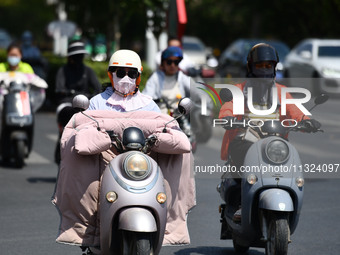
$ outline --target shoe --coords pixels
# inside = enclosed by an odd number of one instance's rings
[[[234,213],[233,217],[233,221],[238,223],[241,222],[241,208],[240,208]]]

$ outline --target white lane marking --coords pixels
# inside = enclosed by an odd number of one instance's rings
[[[50,134],[52,133],[46,135],[46,137],[50,140],[56,142],[58,138],[58,134]]]
[[[25,163],[30,164],[50,164],[52,161],[44,157],[38,153],[33,150],[32,150],[29,156],[25,161]]]

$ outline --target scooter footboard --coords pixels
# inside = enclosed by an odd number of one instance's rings
[[[287,191],[280,189],[274,188],[273,188],[262,191],[259,196],[259,208],[276,211],[285,211],[289,212],[294,211],[294,207],[292,199],[290,195]]]
[[[143,208],[137,207],[139,208],[133,207],[135,208],[127,208],[120,212],[119,219],[119,223],[118,228],[124,230],[132,231],[137,232],[156,232],[157,230],[157,224],[155,218],[149,210]]]

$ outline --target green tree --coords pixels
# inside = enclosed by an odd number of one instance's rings
[[[46,0],[0,0],[0,21],[1,27],[5,29],[12,35],[17,39],[20,39],[22,32],[26,30],[30,30],[34,34],[36,41],[40,42],[41,46],[45,46],[47,40],[46,27],[48,23],[56,18],[55,12],[53,7],[46,4]]]
[[[114,42],[114,48],[132,48],[141,54],[145,37],[145,32],[147,25],[147,19],[146,14],[148,9],[153,9],[157,14],[162,7],[165,0],[159,0],[155,1],[145,0],[144,1],[132,0],[127,1],[123,0],[103,0],[99,1],[85,0],[81,1],[75,0],[65,1],[66,9],[70,19],[75,21],[83,31],[85,35],[90,38],[99,33],[105,34],[108,42],[108,48],[111,48],[110,42]],[[159,31],[159,25],[161,22],[158,15],[155,15],[155,32]]]

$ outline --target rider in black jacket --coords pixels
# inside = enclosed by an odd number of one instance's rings
[[[55,98],[57,101],[57,120],[59,128],[59,138],[61,137],[62,131],[74,113],[76,112],[72,107],[72,100],[75,95],[82,94],[90,98],[93,95],[95,95],[101,92],[102,87],[94,71],[83,63],[84,55],[88,53],[85,49],[84,43],[80,41],[73,41],[68,45],[67,64],[59,69],[56,77],[55,92]],[[58,165],[60,161],[60,141],[58,140],[55,152],[55,161]]]

